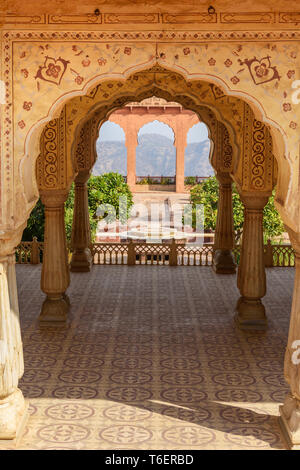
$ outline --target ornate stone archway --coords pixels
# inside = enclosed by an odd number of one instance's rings
[[[274,163],[271,137],[267,127],[262,123],[254,118],[254,114],[246,103],[239,104],[239,110],[244,119],[246,138],[241,138],[239,124],[230,124],[231,134],[227,129],[221,107],[213,106],[196,97],[191,98],[181,94],[178,99],[186,102],[204,116],[205,122],[210,122],[210,132],[215,145],[211,160],[219,178],[221,191],[220,206],[226,206],[226,196],[232,176],[237,185],[246,205],[245,232],[249,234],[243,247],[238,279],[238,284],[241,294],[237,308],[238,312],[237,321],[242,328],[266,328],[265,310],[261,301],[266,289],[263,256],[262,225],[262,211],[275,182],[276,171],[273,167]],[[49,254],[45,248],[43,270],[42,287],[47,296],[43,306],[42,315],[43,320],[65,320],[68,307],[68,302],[65,292],[69,283],[66,266],[65,245],[61,214],[67,189],[77,172],[76,180],[78,187],[85,183],[88,171],[94,160],[95,136],[100,122],[105,119],[120,105],[131,100],[133,95],[125,93],[120,99],[116,93],[107,97],[106,103],[100,106],[98,100],[86,110],[84,99],[80,100],[78,108],[74,108],[70,103],[65,106],[59,117],[46,126],[41,141],[41,153],[38,161],[37,172],[41,195],[49,214],[56,214],[57,221],[53,220],[47,226],[49,231],[48,242]],[[46,175],[45,166],[49,165],[49,147],[51,156],[54,146],[56,150],[57,171],[51,171],[51,177],[44,180],[40,179]],[[163,89],[147,85],[139,96],[149,95],[155,91],[156,95],[171,96]],[[230,251],[221,235],[218,241],[223,258],[217,259],[215,265],[226,265],[224,251]],[[55,257],[50,245],[54,246],[54,240],[61,240],[61,250],[56,250],[60,255]],[[62,275],[53,276],[55,260],[60,265]],[[262,158],[257,166],[253,147]],[[85,255],[88,266],[88,254],[83,246],[81,252]],[[109,82],[106,89],[114,89],[115,83]],[[55,127],[55,133],[48,136],[48,129]],[[252,269],[256,270],[255,283],[252,277]],[[60,235],[55,234],[54,227],[59,227]],[[154,73],[145,71],[143,79],[148,80],[147,73]],[[133,94],[132,78],[128,82]],[[234,161],[233,154],[234,145],[236,149],[236,156]],[[73,143],[71,139],[71,131],[73,127]],[[216,113],[223,121],[216,119]],[[53,197],[57,193],[61,198]],[[65,181],[60,177],[65,174]],[[52,200],[56,201],[54,209]],[[77,116],[73,121],[69,118]],[[81,229],[87,224],[82,223]],[[82,216],[81,222],[86,219]]]
[[[75,98],[65,105],[59,117],[46,126],[41,141],[41,153],[38,160],[37,171],[38,182],[41,194],[46,203],[45,195],[51,195],[57,190],[66,192],[76,174],[76,168],[84,169],[90,166],[98,123],[104,120],[117,108],[126,103],[131,102],[133,97],[140,99],[151,96],[167,97],[172,100],[187,104],[187,108],[192,109],[209,125],[212,141],[216,144],[212,162],[221,182],[224,194],[227,192],[224,178],[230,176],[236,183],[245,205],[245,234],[248,228],[252,234],[249,238],[249,244],[253,243],[253,248],[258,250],[255,257],[251,256],[251,250],[245,248],[242,252],[242,261],[240,265],[238,285],[242,294],[238,307],[239,314],[237,320],[242,327],[252,327],[265,328],[266,322],[264,308],[260,300],[266,293],[263,255],[262,232],[262,211],[274,186],[277,174],[273,156],[272,140],[268,127],[256,119],[248,104],[236,98],[222,97],[219,102],[215,97],[222,93],[219,89],[209,84],[197,81],[188,82],[179,75],[157,66],[130,76],[125,82],[109,81],[99,85],[85,97]],[[64,318],[66,306],[64,296],[68,281],[64,274],[61,285],[56,277],[57,287],[52,295],[52,285],[42,285],[48,299],[60,296],[63,309],[61,314],[56,306],[57,319]],[[216,236],[222,252],[231,250],[224,238]],[[53,309],[48,307],[42,311],[46,319],[53,316]],[[232,244],[232,224],[230,223],[228,231]],[[55,162],[53,166],[53,147],[56,153]],[[256,274],[254,283],[251,273],[254,269]],[[233,115],[233,122],[226,123]],[[84,152],[88,154],[84,163]],[[227,199],[220,198],[220,204]],[[49,270],[45,261],[44,269]],[[66,263],[61,261],[65,270]],[[49,280],[54,276],[47,275]],[[216,115],[222,120],[217,120]]]
[[[152,105],[146,101],[146,103],[142,102],[140,106],[132,106],[128,105],[110,115],[109,120],[119,125],[124,130],[126,138],[125,143],[127,150],[127,182],[132,191],[135,191],[136,181],[136,148],[138,144],[138,134],[140,129],[145,125],[156,120],[165,124],[171,128],[174,134],[174,143],[176,150],[176,192],[184,192],[184,155],[188,130],[195,124],[199,122],[197,115],[189,110],[183,110],[181,106],[175,103],[156,105]]]
[[[139,31],[133,17],[135,12],[124,10],[113,18],[105,6],[99,17],[89,16],[77,6],[73,16],[60,6],[58,16],[34,11],[30,3],[25,18],[17,5],[14,15],[8,15],[1,37],[2,53],[1,71],[6,87],[6,104],[1,110],[2,135],[1,150],[1,211],[0,216],[1,296],[3,361],[0,385],[0,421],[1,437],[13,438],[24,409],[22,396],[17,389],[18,379],[22,372],[22,355],[17,314],[13,249],[20,239],[23,227],[38,195],[35,171],[35,162],[40,152],[40,139],[44,126],[48,123],[48,173],[41,162],[37,180],[43,182],[51,216],[61,222],[63,196],[76,174],[72,146],[76,144],[81,126],[99,109],[96,125],[111,111],[128,101],[136,100],[137,91],[144,95],[161,93],[191,109],[195,105],[208,107],[227,128],[235,154],[232,174],[248,205],[248,237],[253,238],[252,228],[260,224],[261,206],[256,200],[266,196],[274,184],[274,167],[270,165],[272,151],[278,162],[277,206],[289,230],[297,255],[297,269],[291,325],[285,368],[292,394],[281,413],[291,442],[299,445],[299,366],[291,360],[299,334],[299,282],[300,277],[299,168],[299,109],[290,97],[291,81],[298,78],[299,32],[294,27],[296,3],[293,14],[279,13],[284,2],[278,1],[277,12],[267,10],[257,2],[258,11],[264,11],[253,18],[247,11],[242,11],[242,22],[233,14],[223,2],[224,12],[183,14],[177,6],[172,16],[165,7],[156,13],[151,5],[150,20],[139,8]],[[241,134],[246,122],[250,123],[246,140]],[[52,142],[58,145],[50,158]],[[55,189],[57,195],[53,198],[50,192]],[[102,20],[105,27],[99,31]],[[67,158],[59,159],[63,152]]]

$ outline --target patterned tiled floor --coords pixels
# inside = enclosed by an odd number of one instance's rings
[[[240,332],[233,325],[233,313],[238,294],[234,275],[217,276],[210,268],[189,267],[123,266],[95,266],[91,273],[72,274],[72,282],[68,291],[72,305],[70,319],[67,325],[42,327],[36,322],[43,298],[40,288],[40,267],[28,266],[17,266],[21,318],[25,353],[25,373],[19,385],[30,402],[30,416],[24,436],[19,447],[23,449],[268,449],[283,449],[278,423],[278,406],[283,400],[287,390],[283,375],[283,359],[287,336],[294,272],[292,268],[274,268],[267,271],[268,293],[264,300],[269,320],[268,333]]]

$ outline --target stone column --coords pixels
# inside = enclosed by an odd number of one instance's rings
[[[184,170],[185,164],[184,160],[186,143],[186,135],[183,134],[183,130],[182,129],[177,127],[175,140],[176,146],[176,192],[179,193],[184,193]]]
[[[241,253],[240,262],[238,270],[238,287],[241,294],[236,307],[237,313],[235,319],[238,326],[242,329],[250,329],[265,330],[267,327],[267,319],[265,313],[265,308],[261,301],[266,292],[266,280],[264,258],[263,231],[263,209],[268,199],[267,197],[257,196],[258,197],[250,196],[241,198],[245,206]]]
[[[65,190],[44,190],[40,192],[41,199],[45,207],[45,224],[44,247],[41,283],[41,288],[46,295],[46,298],[43,304],[40,316],[40,321],[66,321],[69,303],[65,293],[69,285],[70,280],[64,218],[64,203],[69,193]]]
[[[216,273],[226,274],[235,273],[235,269],[236,267],[234,257],[232,250],[234,246],[234,229],[233,220],[232,197],[232,181],[230,175],[227,173],[217,173],[216,176],[219,182],[219,194],[216,227],[215,236],[214,251],[213,268]]]
[[[137,133],[135,129],[129,129],[126,134],[127,159],[127,184],[128,184],[131,191],[135,191],[136,177],[136,157],[137,137]]]
[[[24,426],[27,415],[27,409],[22,392],[18,387],[18,381],[23,374],[24,370],[22,342],[20,330],[19,317],[18,301],[15,268],[15,255],[14,250],[21,237],[22,231],[14,234],[9,238],[0,240],[0,439],[8,439],[12,440],[18,438]]]
[[[72,251],[73,249],[72,259],[70,265],[70,270],[74,272],[87,272],[91,270],[92,258],[90,250],[91,238],[90,223],[89,219],[88,196],[87,182],[90,175],[90,170],[85,170],[79,172],[75,179],[75,195],[73,216],[72,235]]]
[[[286,440],[290,448],[296,449],[300,450],[300,235],[287,228],[289,232],[290,237],[295,253],[295,272],[293,298],[290,321],[288,342],[285,354],[284,372],[285,378],[290,387],[290,391],[287,396],[284,403],[280,408],[280,425]]]

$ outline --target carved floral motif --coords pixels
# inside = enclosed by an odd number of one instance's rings
[[[64,108],[59,118],[49,121],[45,127],[40,140],[40,146],[41,152],[37,162],[37,177],[40,190],[41,189],[65,189],[67,178],[66,143],[66,113]]]
[[[255,119],[253,123],[253,137],[252,148],[253,152],[252,156],[251,181],[251,185],[253,188],[260,189],[264,187],[264,179],[265,145],[264,141],[265,139],[264,127],[265,127],[263,123]]]
[[[253,81],[257,85],[263,84],[271,81],[276,79],[280,81],[280,77],[276,66],[271,66],[270,56],[266,56],[259,60],[255,57],[251,59],[246,59],[243,61],[239,61],[241,65],[246,64],[248,68]]]
[[[35,77],[36,78],[53,83],[59,86],[64,75],[67,68],[68,61],[60,57],[57,59],[47,56],[46,55],[44,65],[39,67]]]

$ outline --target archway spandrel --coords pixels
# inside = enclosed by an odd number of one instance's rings
[[[18,119],[16,126],[21,126],[23,134],[42,116],[48,116],[50,110],[49,103],[58,105],[64,95],[81,94],[91,87],[95,79],[99,80],[112,74],[125,77],[129,70],[153,60],[154,55],[153,44],[142,45],[132,43],[125,46],[121,43],[108,44],[98,43],[96,47],[88,42],[73,41],[75,44],[56,42],[47,43],[43,41],[39,43],[27,41],[18,41],[14,38],[13,56],[16,63],[12,64],[14,72],[14,96]],[[249,59],[253,54],[253,46],[246,43],[238,45],[233,44],[215,47],[211,44],[201,45],[160,45],[157,53],[162,66],[180,71],[190,78],[205,79],[216,84],[212,89],[215,94],[215,98],[221,101],[229,98],[222,96],[222,88],[226,88],[226,93],[240,94],[243,98],[256,103],[262,107],[261,111],[277,123],[279,113],[284,115],[280,118],[285,124],[285,131],[293,135],[293,123],[297,123],[297,109],[288,96],[291,91],[291,78],[296,78],[296,65],[297,49],[293,43],[278,46],[270,52],[270,44],[260,43],[256,45],[257,55],[263,59]],[[172,90],[172,83],[179,80],[174,74],[169,73],[169,85]],[[158,84],[163,78],[156,74]],[[206,73],[201,75],[198,71],[204,69]],[[294,69],[290,63],[295,61]],[[289,60],[285,60],[288,54]]]
[[[159,45],[158,54],[164,66],[183,72],[186,78],[202,80],[208,80],[219,87],[217,99],[222,99],[221,92],[231,95],[240,96],[249,103],[261,107],[260,112],[272,121],[283,126],[288,134],[294,134],[288,130],[292,120],[296,122],[299,117],[299,111],[296,105],[292,103],[292,91],[291,84],[297,77],[297,61],[299,45],[298,41],[286,43],[282,41],[276,41],[276,46],[268,41],[260,44],[247,42],[220,44],[183,45]]]

